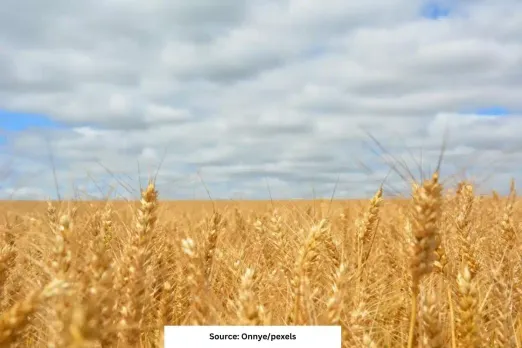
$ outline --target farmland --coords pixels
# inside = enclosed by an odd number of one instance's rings
[[[1,295],[0,345],[18,347],[161,347],[163,325],[342,325],[344,347],[521,347],[522,301],[520,218],[514,182],[508,197],[475,195],[473,184],[463,182],[456,187],[442,187],[437,174],[427,180],[413,185],[411,198],[389,200],[378,186],[371,200],[333,201],[163,201],[153,183],[143,190],[140,202],[1,202],[0,283]]]

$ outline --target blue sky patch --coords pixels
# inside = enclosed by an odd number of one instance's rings
[[[506,116],[510,114],[510,112],[507,108],[499,106],[490,106],[492,107],[481,108],[475,111],[476,115],[491,116]]]
[[[17,132],[37,128],[62,128],[63,125],[50,119],[49,117],[42,115],[26,113],[22,113],[5,110],[0,109],[0,146],[6,144],[6,132]]]
[[[423,6],[421,10],[421,15],[425,18],[436,20],[442,18],[449,16],[450,12],[451,12],[450,9],[434,2],[429,2],[429,3]]]
[[[0,109],[0,129],[6,131],[22,131],[31,128],[60,128],[63,126],[61,124],[52,120],[48,117],[44,115],[33,114],[23,113],[14,112]]]

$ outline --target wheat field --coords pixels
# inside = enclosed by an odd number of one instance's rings
[[[166,325],[342,325],[343,347],[522,347],[521,226],[514,182],[508,197],[475,195],[473,184],[464,181],[456,187],[443,187],[437,173],[427,180],[413,185],[410,199],[383,199],[383,189],[376,187],[375,197],[367,201],[183,202],[163,202],[153,183],[143,190],[141,200],[133,203],[117,201],[97,202],[1,202],[0,271],[0,347],[163,347],[162,328]]]

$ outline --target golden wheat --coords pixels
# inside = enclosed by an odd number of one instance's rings
[[[0,202],[6,218],[0,225],[0,345],[16,347],[162,347],[164,325],[338,325],[342,327],[343,347],[522,347],[521,224],[514,183],[506,200],[497,194],[485,199],[476,197],[472,183],[463,182],[453,191],[444,192],[436,172],[429,180],[413,185],[412,200],[385,199],[386,192],[381,187],[370,201],[296,202],[161,202],[153,181],[144,189],[139,202],[54,202],[26,205],[20,202]]]

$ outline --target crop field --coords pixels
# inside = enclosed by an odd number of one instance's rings
[[[522,273],[520,232],[522,227],[514,182],[508,196],[477,196],[472,183],[462,182],[456,187],[443,187],[436,173],[424,182],[413,184],[410,199],[385,199],[379,186],[371,200],[344,201],[180,202],[162,200],[153,183],[143,190],[140,202],[2,202],[0,221],[0,347],[163,347],[162,328],[166,325],[342,325],[343,347],[522,347]]]

